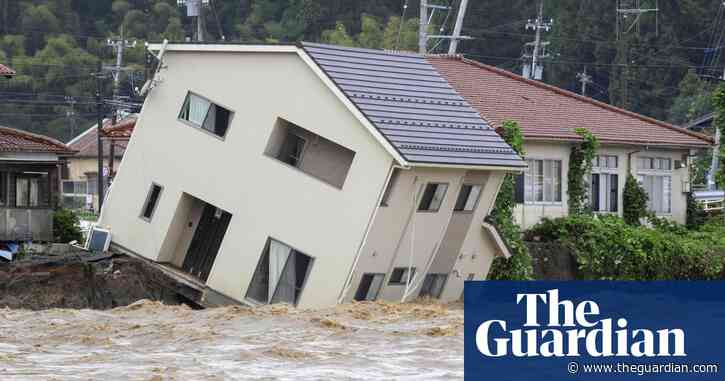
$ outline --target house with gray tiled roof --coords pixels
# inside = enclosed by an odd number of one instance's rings
[[[546,217],[559,217],[568,214],[567,193],[570,148],[582,140],[575,130],[580,127],[587,129],[599,139],[601,145],[593,164],[593,171],[588,177],[590,206],[595,213],[623,214],[623,191],[626,178],[630,173],[639,181],[649,196],[648,207],[651,212],[681,223],[685,223],[687,194],[691,192],[689,163],[698,151],[711,149],[713,141],[710,137],[555,87],[459,56],[432,56],[427,59],[462,97],[494,128],[498,128],[507,120],[518,122],[522,130],[528,168],[517,180],[517,198],[516,219],[526,229]]]
[[[76,153],[71,148],[55,139],[11,128],[0,126],[0,241],[25,241],[30,240],[53,242],[52,217],[53,210],[59,203],[59,185],[60,170],[66,158]]]
[[[423,55],[352,48],[307,43],[293,45],[182,44],[151,45],[151,50],[164,50],[162,67],[149,86],[150,90],[116,178],[101,212],[99,223],[112,232],[111,249],[148,259],[184,280],[197,293],[191,297],[203,304],[222,299],[248,304],[287,303],[302,307],[320,307],[351,300],[409,300],[420,296],[452,300],[460,298],[465,280],[484,279],[495,256],[508,254],[495,231],[483,221],[490,212],[505,174],[521,172],[527,165]]]

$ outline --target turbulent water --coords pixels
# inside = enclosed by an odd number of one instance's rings
[[[140,380],[144,381],[179,380],[446,380],[463,379],[463,307],[424,303],[418,304],[358,303],[321,311],[300,311],[280,306],[271,306],[255,309],[229,307],[205,310],[192,310],[184,306],[166,306],[157,302],[141,301],[131,305],[106,311],[53,309],[42,311],[0,309],[0,376],[2,380]]]

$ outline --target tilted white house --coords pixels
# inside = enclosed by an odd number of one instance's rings
[[[206,295],[224,296],[249,305],[284,302],[307,308],[333,305],[341,301],[377,299],[399,300],[427,296],[450,300],[460,298],[465,279],[484,279],[494,257],[506,252],[482,222],[489,213],[505,173],[523,170],[525,163],[449,85],[423,55],[311,44],[293,45],[169,44],[155,86],[149,93],[99,221],[113,232],[112,247],[189,273]]]

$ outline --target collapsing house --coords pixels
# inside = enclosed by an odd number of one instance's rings
[[[407,300],[421,296],[452,300],[460,298],[465,280],[484,279],[494,257],[507,252],[489,226],[483,227],[505,174],[524,170],[525,163],[441,76],[424,55],[307,44],[298,45],[172,44],[165,46],[162,67],[149,94],[98,222],[113,232],[112,248],[148,259],[183,275],[204,293],[200,298],[220,297],[252,305],[284,302],[305,308],[328,306],[351,300]]]

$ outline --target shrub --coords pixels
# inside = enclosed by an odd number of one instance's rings
[[[645,190],[640,186],[635,178],[630,174],[628,174],[623,193],[623,218],[626,223],[633,226],[640,226],[640,219],[647,216],[648,214],[647,208],[648,196]]]
[[[682,226],[661,220],[653,220],[653,228],[629,225],[616,216],[575,216],[556,219],[546,219],[526,233],[525,238],[530,240],[557,241],[567,247],[575,257],[580,270],[579,275],[582,279],[599,280],[706,280],[722,278],[725,265],[725,225],[718,223],[707,224],[699,231],[689,231]]]
[[[590,173],[592,168],[592,163],[599,145],[597,138],[590,132],[583,128],[577,128],[575,132],[582,137],[583,141],[579,144],[572,147],[570,155],[568,175],[568,202],[570,215],[577,215],[586,213],[590,211],[588,199],[588,183],[585,176]]]
[[[57,209],[53,215],[53,229],[55,241],[61,243],[67,243],[73,241],[82,241],[82,233],[79,226],[79,219],[74,213],[74,212],[68,209]]]

